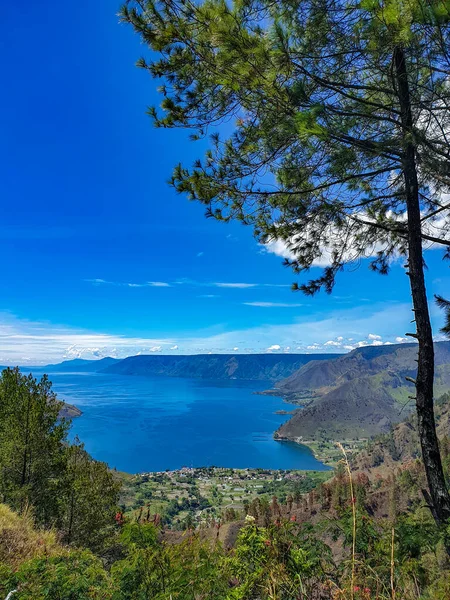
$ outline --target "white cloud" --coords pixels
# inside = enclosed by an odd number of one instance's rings
[[[113,281],[96,278],[94,279],[85,279],[84,281],[97,286],[103,285],[116,286],[122,286],[134,288],[155,287],[162,287],[166,288],[175,285],[181,285],[199,287],[213,287],[233,289],[245,289],[262,287],[273,288],[287,288],[292,287],[288,284],[257,283],[241,282],[206,282],[198,281],[187,278],[179,279],[173,282],[154,281],[138,282],[127,282]],[[205,253],[201,252],[196,255],[201,256]]]
[[[380,340],[383,338],[379,335],[370,333],[369,332],[368,339],[373,340]]]
[[[9,313],[0,313],[0,364],[20,365],[27,364],[45,364],[74,358],[97,359],[109,356],[121,358],[139,353],[144,354],[151,352],[160,351],[173,345],[174,341],[170,339],[160,339],[140,337],[128,337],[112,334],[100,333],[41,322],[35,322],[17,318]]]
[[[395,338],[395,342],[398,343],[404,343],[409,341],[411,341],[407,339],[409,338],[399,336]]]
[[[303,229],[301,234],[295,235],[291,240],[273,239],[263,245],[264,250],[286,259],[294,260],[296,256],[294,249],[296,240],[303,238],[314,240],[316,234]],[[325,267],[330,265],[332,261],[332,257],[334,248],[341,248],[342,244],[342,232],[335,229],[332,224],[324,231],[324,236],[327,240],[326,244],[322,245],[319,256],[313,261],[312,266],[319,267]],[[356,261],[359,257],[352,243],[351,236],[348,236],[349,240],[348,245],[348,249],[341,255],[341,259],[344,263]],[[376,252],[383,249],[384,244],[375,244],[367,248],[365,255],[367,257],[374,256]]]
[[[342,309],[332,311],[324,318],[319,311],[315,315],[300,313],[284,324],[270,325],[265,325],[211,335],[206,338],[195,338],[189,341],[189,345],[193,352],[203,352],[210,348],[220,352],[224,348],[233,346],[234,340],[245,340],[241,343],[257,352],[272,345],[275,338],[280,348],[288,346],[296,348],[296,352],[337,352],[349,350],[359,346],[368,345],[377,340],[368,340],[368,335],[375,330],[387,341],[394,341],[396,334],[405,330],[409,326],[410,316],[410,304],[392,303],[379,303],[368,306]],[[325,342],[337,340],[338,336],[343,338],[341,347],[325,346]]]
[[[233,289],[245,289],[262,287],[277,288],[287,288],[291,287],[290,284],[257,283],[253,282],[216,282],[198,281],[187,278],[182,278],[173,282],[178,285],[182,285],[204,287],[215,287]]]
[[[238,347],[234,347],[233,350],[233,351],[237,351],[240,349]]]
[[[217,298],[221,296],[214,294],[213,294],[203,294],[196,297],[203,298]]]
[[[282,284],[260,283],[234,283],[220,282],[216,282],[211,284],[200,284],[203,285],[211,285],[216,287],[225,288],[239,288],[244,289],[251,288],[264,287],[277,288],[281,288],[292,287],[288,284]]]
[[[344,348],[353,349],[365,347],[370,346],[378,346],[387,345],[391,343],[389,342],[384,342],[378,339],[371,339],[371,341],[363,340],[357,342],[351,345],[345,345]]]
[[[94,285],[108,284],[109,282],[105,280],[98,278],[94,278],[96,279],[85,279],[85,281],[93,284]]]
[[[336,341],[332,340],[328,340],[328,341],[324,343],[324,346],[333,346],[337,347],[341,346],[341,342]]]
[[[296,256],[294,249],[296,240],[303,239],[315,241],[315,233],[304,228],[301,233],[294,235],[289,241],[275,238],[262,245],[263,249],[268,252],[287,259],[294,260]],[[331,223],[323,233],[324,242],[320,249],[320,255],[313,261],[312,266],[325,267],[331,264],[334,249],[342,249],[342,233]],[[377,243],[366,246],[362,256],[358,255],[355,234],[348,234],[347,239],[347,250],[341,255],[341,259],[345,264],[363,258],[374,257],[377,252],[385,248],[385,243]],[[441,217],[423,222],[423,232],[428,235],[444,239],[450,240],[449,218]],[[388,211],[388,218],[395,218],[399,222],[406,222],[407,214],[396,215]],[[442,248],[442,246],[433,242],[424,241],[424,249],[431,249]],[[374,220],[362,211],[361,213],[353,215],[365,221]],[[400,256],[393,254],[392,262]],[[365,230],[363,224],[361,231]]]
[[[288,308],[299,307],[304,306],[301,304],[291,303],[287,303],[265,302],[245,302],[242,304],[249,306],[259,307],[272,308],[284,308],[284,307]]]
[[[141,283],[125,282],[121,282],[111,281],[95,278],[97,279],[86,279],[83,280],[94,285],[103,285],[122,286],[134,288],[151,287],[171,287],[171,284],[166,282],[156,281],[149,281]]]
[[[214,286],[222,288],[239,288],[244,289],[248,288],[257,287],[258,285],[259,284],[251,283],[233,283],[220,282],[216,283],[213,283]]]
[[[410,326],[410,304],[392,304],[382,303],[358,308],[333,310],[324,318],[320,312],[306,315],[302,312],[280,324],[266,324],[239,329],[225,330],[225,325],[218,325],[211,329],[200,331],[194,336],[178,332],[172,336],[151,337],[137,336],[127,337],[119,334],[90,331],[42,322],[33,322],[18,318],[6,312],[0,313],[0,364],[45,364],[71,358],[95,359],[110,356],[121,358],[132,355],[155,352],[168,353],[176,352],[175,346],[182,347],[185,354],[208,353],[228,353],[230,348],[239,347],[241,352],[290,351],[285,348],[295,348],[295,352],[333,352],[348,351],[358,347],[389,342],[402,343],[414,341],[398,335]],[[442,313],[433,314],[434,330],[438,331],[443,322]],[[369,333],[377,330],[384,341],[369,339]],[[340,347],[326,342],[342,343]]]
[[[150,281],[143,285],[146,285],[152,287],[171,287],[171,285],[170,284],[166,282],[154,281]]]
[[[172,351],[178,350],[179,347],[177,346],[179,345],[175,345],[171,347],[168,349]]]

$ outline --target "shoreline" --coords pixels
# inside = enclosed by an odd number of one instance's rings
[[[331,468],[335,468],[341,457],[340,453],[337,449],[335,442],[321,442],[313,439],[309,440],[305,440],[302,436],[292,436],[282,435],[278,432],[281,426],[273,432],[273,440],[280,442],[290,442],[306,448],[313,454],[314,458],[320,462],[325,466]],[[276,414],[289,415],[290,418],[285,421],[282,425],[284,425],[290,421],[293,415],[300,410],[308,407],[319,397],[309,390],[302,392],[294,392],[284,393],[275,387],[261,392],[253,392],[259,395],[281,397],[284,403],[289,404],[296,407],[292,411],[282,410],[276,411]]]
[[[303,440],[302,436],[294,437],[285,436],[281,436],[275,432],[274,433],[274,440],[278,442],[290,442],[306,448],[313,454],[314,458],[320,462],[327,467],[334,468],[337,462],[334,457],[330,456],[330,452],[327,453],[321,452],[317,446],[318,442],[314,440]],[[334,444],[330,444],[326,446],[329,450],[336,445]]]
[[[333,441],[309,440],[302,439],[302,436],[297,437],[281,436],[277,436],[275,431],[274,437],[275,441],[286,442],[291,442],[306,447],[313,453],[314,457],[324,465],[333,469],[336,468],[337,464],[342,460],[342,453],[337,444],[338,442],[344,445],[347,453],[351,454],[362,449],[367,442],[369,438],[345,439]]]

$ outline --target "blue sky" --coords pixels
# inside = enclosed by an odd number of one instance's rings
[[[289,291],[295,276],[281,265],[281,257],[257,245],[250,230],[237,224],[220,224],[204,218],[202,207],[176,194],[166,183],[176,162],[193,163],[205,147],[188,141],[185,132],[155,130],[145,113],[147,105],[159,102],[154,82],[133,64],[145,50],[130,29],[117,23],[117,2],[108,0],[44,3],[25,0],[3,6],[0,35],[3,90],[0,100],[0,159],[2,163],[0,241],[3,258],[0,297],[0,364],[42,363],[77,357],[124,356],[141,352],[289,352],[346,351],[359,344],[394,342],[410,329],[409,289],[401,264],[395,264],[389,277],[381,277],[368,271],[367,264],[353,265],[339,278],[334,295],[310,298]],[[449,294],[450,284],[448,267],[436,250],[427,252],[429,293]],[[438,311],[433,308],[435,327],[442,323]]]

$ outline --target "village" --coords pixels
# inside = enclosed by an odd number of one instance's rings
[[[141,473],[133,476],[123,476],[124,488],[121,500],[124,512],[131,518],[149,518],[156,515],[168,528],[185,529],[193,524],[197,525],[219,519],[230,521],[243,516],[247,505],[257,496],[275,497],[283,502],[289,494],[302,494],[308,492],[319,483],[329,478],[331,471],[307,471],[258,469],[237,469],[212,467],[186,467],[170,471]]]

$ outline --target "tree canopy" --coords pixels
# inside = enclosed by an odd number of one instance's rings
[[[148,109],[157,126],[191,128],[194,140],[211,133],[211,147],[203,160],[198,160],[192,168],[178,165],[171,180],[176,189],[206,204],[208,214],[223,220],[236,219],[252,226],[261,243],[280,240],[286,245],[287,263],[298,273],[318,264],[327,264],[322,276],[300,287],[309,294],[324,286],[330,292],[337,272],[348,262],[371,255],[371,267],[385,274],[391,257],[406,253],[407,237],[405,182],[404,177],[405,135],[395,62],[401,63],[400,50],[407,49],[412,126],[408,135],[413,139],[418,167],[423,238],[428,244],[441,243],[447,248],[448,207],[441,199],[449,184],[448,105],[449,100],[448,9],[444,3],[413,0],[338,2],[334,0],[282,1],[241,0],[229,3],[219,0],[200,2],[164,0],[126,3],[121,17],[132,25],[156,54],[137,63],[163,82],[161,110]]]
[[[449,301],[445,299],[440,296],[436,296],[436,299],[438,306],[444,309],[446,316],[446,321],[444,326],[441,331],[449,337],[450,337],[450,301]]]
[[[23,375],[18,368],[3,370],[0,379],[0,501],[21,512],[31,509],[37,522],[46,526],[57,526],[65,543],[85,546],[98,550],[111,533],[114,526],[120,486],[106,464],[93,460],[77,440],[71,445],[67,436],[71,422],[59,417],[64,403],[58,400],[46,375],[38,381],[31,375]]]
[[[0,380],[0,498],[16,509],[21,510],[28,504],[33,505],[39,520],[48,521],[56,516],[58,488],[65,467],[65,451],[64,446],[67,440],[68,422],[59,418],[59,413],[63,405],[52,391],[49,379],[45,375],[39,382],[30,375],[24,375],[17,368],[3,370]]]

